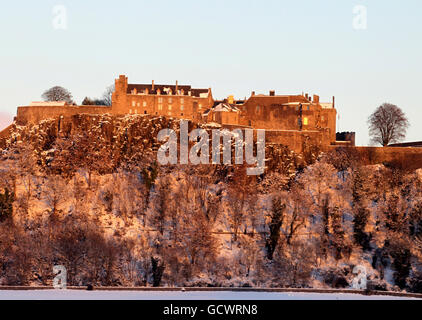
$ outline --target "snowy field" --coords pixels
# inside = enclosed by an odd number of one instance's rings
[[[266,292],[232,292],[228,291],[220,292],[216,291],[204,292],[182,292],[152,291],[148,292],[144,291],[91,291],[69,290],[0,290],[0,300],[406,300],[414,298],[387,296],[370,296],[348,293],[340,293],[336,294],[328,293],[306,293]]]

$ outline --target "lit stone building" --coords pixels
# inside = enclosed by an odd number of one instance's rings
[[[178,118],[186,118],[200,121],[202,117],[203,112],[213,106],[214,102],[212,95],[211,89],[195,89],[187,85],[179,85],[176,81],[176,85],[157,85],[153,80],[151,84],[128,84],[128,78],[122,75],[115,82],[115,91],[112,97],[112,105],[113,113],[118,114],[141,114],[160,115]]]
[[[153,81],[149,84],[129,84],[127,76],[121,75],[115,81],[115,90],[112,95],[112,106],[72,106],[61,103],[38,102],[26,107],[18,107],[17,119],[18,124],[35,123],[50,118],[57,118],[59,122],[78,114],[144,115],[189,119],[201,123],[211,123],[230,128],[234,127],[260,129],[265,129],[267,141],[284,144],[297,151],[303,150],[304,143],[310,143],[322,146],[336,145],[336,113],[334,98],[332,102],[322,103],[317,95],[310,96],[306,94],[294,95],[276,95],[275,91],[270,91],[268,95],[252,93],[248,99],[236,101],[232,95],[223,101],[214,101],[211,88],[205,89],[193,88],[189,85],[179,85],[177,81],[174,85],[163,85],[157,84]],[[341,142],[342,145],[353,145],[354,143],[350,140]]]

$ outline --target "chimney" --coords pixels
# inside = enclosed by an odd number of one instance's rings
[[[152,90],[153,92],[155,88],[155,84],[153,79],[152,81]]]
[[[308,93],[305,93],[305,97],[308,101],[309,96]]]
[[[252,91],[251,96],[255,96],[255,91]],[[245,98],[245,100],[246,100],[246,99]]]
[[[319,96],[317,95],[313,95],[313,99],[314,103],[319,103]]]
[[[275,91],[273,90],[272,89],[269,93],[270,96],[275,96]]]
[[[334,109],[335,107],[335,96],[333,96],[333,98],[332,103]]]
[[[176,79],[176,95],[178,91],[178,81]]]

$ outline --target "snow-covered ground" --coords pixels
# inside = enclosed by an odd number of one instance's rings
[[[228,291],[220,292],[216,291],[204,292],[186,292],[178,291],[174,292],[160,291],[93,291],[71,290],[0,290],[0,300],[392,300],[415,299],[413,298],[386,296],[370,296],[348,293],[340,293],[336,294],[326,293],[313,293],[259,292],[232,292]]]

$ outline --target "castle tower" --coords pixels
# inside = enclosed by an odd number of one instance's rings
[[[125,75],[120,75],[118,79],[115,80],[115,90],[112,95],[112,107],[113,113],[118,114],[123,114],[125,113],[125,109],[127,97],[128,79]]]

